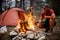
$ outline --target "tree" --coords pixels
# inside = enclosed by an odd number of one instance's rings
[[[2,6],[3,0],[0,0],[0,15],[2,12]]]

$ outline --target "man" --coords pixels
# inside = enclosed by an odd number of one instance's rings
[[[55,16],[54,10],[49,7],[48,4],[45,4],[41,13],[40,19],[39,20],[38,27],[43,27],[44,25],[46,29],[46,33],[47,32],[53,28]]]

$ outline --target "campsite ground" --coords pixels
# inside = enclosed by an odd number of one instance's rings
[[[46,38],[46,40],[60,40],[60,16],[56,18],[56,26],[55,26],[51,35],[47,35]]]
[[[60,21],[60,17],[57,17],[56,20],[56,25],[53,32],[49,35],[50,34],[47,35],[45,40],[60,40],[60,24],[59,26],[60,22],[59,19]],[[9,32],[13,30],[13,28],[16,28],[14,27],[7,27],[8,30],[9,31],[3,34],[0,34],[0,40],[11,40],[9,36]],[[43,29],[42,28],[42,30],[43,30]]]

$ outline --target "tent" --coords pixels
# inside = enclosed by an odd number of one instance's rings
[[[25,11],[19,8],[12,8],[10,9],[9,9],[4,12],[0,15],[0,26],[17,26],[18,20],[19,20],[18,11],[23,11],[23,12]]]

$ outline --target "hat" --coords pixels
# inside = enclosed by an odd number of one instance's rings
[[[43,8],[49,7],[49,5],[48,4],[44,4]]]

